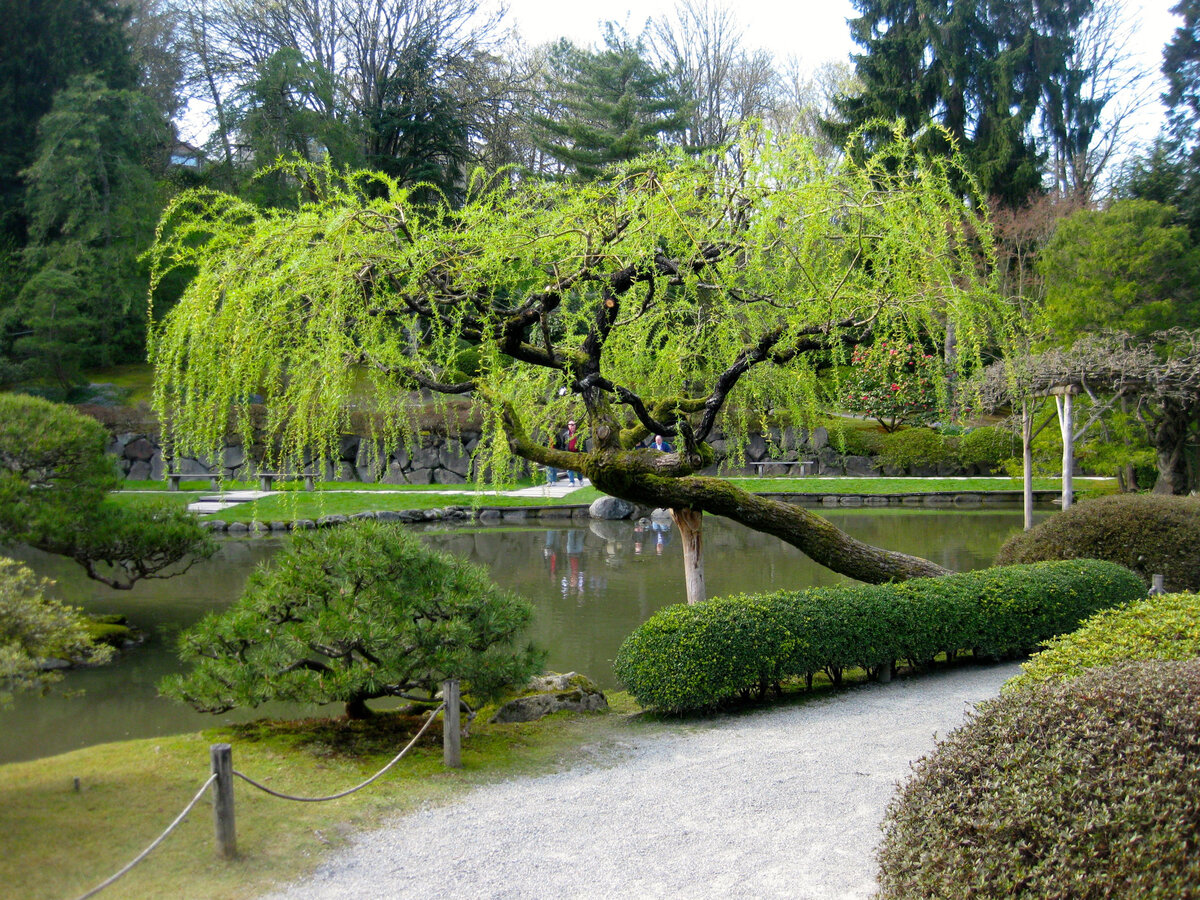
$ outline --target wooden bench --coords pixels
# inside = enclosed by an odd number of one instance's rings
[[[273,490],[273,482],[276,480],[297,480],[303,477],[304,483],[304,488],[307,492],[315,490],[315,474],[275,473],[258,473],[260,490],[265,492]]]
[[[219,489],[219,476],[208,474],[168,474],[168,490],[173,491],[178,491],[180,486],[180,481],[184,479],[208,479],[211,490],[215,491]]]
[[[757,476],[762,477],[767,467],[784,467],[783,474],[789,474],[791,466],[799,466],[799,476],[803,477],[811,474],[816,461],[808,460],[763,460],[761,461],[752,461],[748,464],[753,467]]]

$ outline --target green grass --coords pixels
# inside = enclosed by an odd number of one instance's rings
[[[345,789],[377,771],[405,744],[415,729],[411,723],[383,713],[366,725],[326,720],[217,728],[199,733],[101,745],[46,759],[0,766],[0,833],[4,834],[5,853],[0,854],[0,885],[25,900],[58,900],[83,894],[126,864],[162,832],[209,776],[209,745],[220,742],[232,743],[235,768],[276,789],[302,796],[325,795]],[[609,695],[613,710],[606,714],[559,714],[533,723],[490,725],[483,710],[463,743],[463,769],[450,771],[441,764],[440,719],[411,753],[379,781],[357,793],[330,803],[295,803],[272,798],[238,781],[235,788],[238,859],[226,862],[215,858],[211,809],[207,796],[148,859],[100,896],[147,898],[184,896],[214,898],[257,897],[275,883],[302,877],[353,830],[375,826],[385,817],[458,798],[475,786],[517,776],[554,771],[569,763],[580,744],[628,738],[630,732],[654,726],[625,695]]]
[[[123,400],[128,405],[133,406],[143,402],[150,403],[153,391],[153,368],[146,363],[113,366],[91,370],[86,373],[88,381],[95,383],[109,383],[128,392]]]
[[[373,493],[363,494],[326,492],[320,493],[286,492],[277,494],[255,501],[250,501],[202,518],[219,519],[227,522],[282,521],[317,518],[328,515],[351,515],[362,512],[382,510],[403,510],[444,508],[450,506],[471,507],[477,498],[482,506],[505,507],[553,506],[580,502],[572,495],[559,499],[529,498],[468,494],[442,495],[419,492]]]

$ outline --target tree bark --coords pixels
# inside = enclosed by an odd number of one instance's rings
[[[677,509],[673,508],[669,511],[680,531],[683,551],[687,602],[691,605],[702,603],[706,598],[702,536],[702,513],[693,509]]]
[[[364,697],[353,697],[345,703],[345,711],[348,719],[359,720],[370,718],[374,712],[366,705]]]
[[[948,574],[949,570],[927,560],[869,545],[846,534],[826,520],[801,507],[754,495],[723,479],[703,476],[666,477],[634,471],[632,466],[622,465],[620,454],[587,454],[582,466],[597,489],[633,503],[654,507],[724,516],[755,530],[775,536],[800,550],[817,563],[843,575],[869,583]]]
[[[1157,423],[1152,435],[1152,442],[1155,449],[1158,475],[1152,492],[1156,494],[1183,495],[1188,493],[1187,443],[1192,417],[1180,403],[1163,402],[1162,417]]]

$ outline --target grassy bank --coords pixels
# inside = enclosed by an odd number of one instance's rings
[[[7,895],[32,900],[61,900],[82,894],[125,865],[162,832],[208,778],[210,744],[231,742],[235,768],[275,789],[302,796],[325,795],[348,788],[379,770],[407,741],[419,723],[409,718],[401,728],[392,716],[380,715],[367,727],[333,723],[294,729],[285,725],[237,726],[192,734],[101,745],[50,758],[0,766],[0,832],[5,835],[0,874]],[[374,825],[387,816],[454,799],[478,785],[521,775],[544,773],[570,763],[581,744],[628,736],[630,730],[659,727],[629,714],[637,710],[625,695],[614,695],[609,714],[556,715],[539,722],[491,726],[480,716],[463,745],[463,769],[450,771],[442,766],[439,720],[418,746],[377,782],[357,793],[330,803],[296,803],[271,798],[238,780],[235,789],[239,859],[226,862],[215,857],[211,807],[207,794],[182,825],[139,866],[99,896],[103,898],[245,898],[257,896],[275,883],[301,877],[355,830]]]

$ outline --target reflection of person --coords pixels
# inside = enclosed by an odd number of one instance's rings
[[[566,540],[566,551],[568,560],[569,572],[562,580],[563,596],[567,595],[569,589],[574,589],[577,593],[582,594],[584,585],[581,563],[585,532],[581,529],[568,529]]]
[[[546,533],[545,543],[543,554],[548,563],[550,576],[553,581],[555,575],[557,562],[557,546],[558,532],[549,529]]]
[[[673,448],[671,444],[661,435],[655,435],[652,448],[662,452],[672,452]]]
[[[567,422],[566,432],[562,435],[563,449],[569,452],[582,452],[583,449],[582,442],[577,433],[576,428],[576,423],[573,419]],[[582,479],[577,471],[568,470],[568,476],[570,485],[574,486],[582,483]]]

